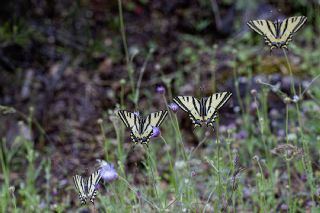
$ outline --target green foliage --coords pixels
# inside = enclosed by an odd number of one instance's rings
[[[30,41],[34,32],[31,27],[29,27],[22,21],[20,21],[15,23],[13,22],[7,22],[0,26],[0,43],[14,43],[18,44],[22,46],[26,46]]]

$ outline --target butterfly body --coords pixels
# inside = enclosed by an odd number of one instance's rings
[[[278,20],[274,22],[267,20],[252,20],[247,23],[250,28],[256,32],[264,37],[265,43],[269,46],[271,50],[275,48],[283,48],[287,49],[289,43],[292,39],[293,34],[298,31],[306,21],[308,19],[304,16],[294,16],[296,17],[291,17],[281,21]]]
[[[190,118],[195,126],[196,127],[201,127],[204,123],[208,128],[209,126],[213,127],[215,119],[216,119],[217,115],[217,110],[223,106],[229,99],[231,97],[231,93],[227,92],[222,92],[224,93],[216,93],[208,97],[204,97],[199,100],[191,96],[178,96],[172,100],[181,108],[181,109],[188,113]]]
[[[73,176],[73,180],[76,188],[79,194],[79,197],[81,204],[86,204],[87,200],[89,199],[91,203],[95,204],[94,203],[94,200],[96,196],[96,186],[101,178],[100,173],[101,172],[97,171],[92,174],[86,179],[78,175]]]
[[[150,141],[150,137],[152,136],[154,127],[159,127],[167,115],[168,111],[161,111],[149,114],[148,116],[144,117],[138,114],[134,113],[125,110],[121,110],[117,113],[126,126],[127,127],[131,129],[131,137],[132,141],[136,144],[137,143],[146,144]]]

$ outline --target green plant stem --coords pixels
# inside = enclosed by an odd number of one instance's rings
[[[264,150],[267,156],[267,158],[269,158],[269,154],[267,146],[265,139],[264,130],[264,124],[262,123],[264,120],[265,119],[261,116],[260,111],[258,106],[258,102],[256,96],[254,96],[254,101],[257,107],[257,111],[258,121],[259,123],[261,136],[264,147]]]
[[[135,195],[139,197],[140,196],[143,200],[147,202],[148,204],[159,212],[160,210],[160,208],[155,204],[147,199],[145,195],[141,192],[140,191],[140,195],[138,195],[138,190],[134,188],[136,187],[131,186],[131,185],[124,177],[120,176],[118,176],[120,180],[124,182],[128,187],[131,191],[135,193]]]
[[[243,101],[243,100],[240,95],[239,83],[237,74],[235,66],[232,70],[233,70],[233,74],[235,86],[236,92],[236,96],[238,100],[240,108],[242,113],[244,114],[245,112]]]
[[[135,93],[135,88],[133,74],[133,70],[134,72],[132,61],[130,60],[127,43],[125,28],[122,5],[122,0],[118,0],[118,7],[119,15],[120,29],[123,45],[125,53],[125,57],[128,71],[129,79],[133,96]],[[137,108],[137,104],[138,103],[134,102],[136,108]]]
[[[298,120],[299,127],[299,131],[303,146],[304,156],[307,162],[303,161],[305,171],[308,175],[308,183],[310,187],[311,191],[311,197],[313,202],[315,201],[314,199],[315,189],[313,181],[314,180],[311,162],[308,145],[305,140],[304,137],[303,128],[303,124],[300,111],[299,105],[299,101],[298,100],[295,104]],[[295,97],[296,96],[297,96],[294,84],[293,74],[291,66],[289,59],[285,50],[283,48],[283,52],[285,56],[289,72],[289,73],[291,77],[291,89]],[[300,98],[302,98],[301,95]]]
[[[294,80],[291,66],[289,62],[289,60],[285,49],[283,47],[282,49],[285,56],[289,72],[291,80],[291,92],[293,92],[294,96],[296,96],[296,92],[294,84]]]
[[[151,151],[149,147],[150,146],[147,146],[147,150],[148,162],[148,166],[150,169],[152,179],[152,183],[154,190],[154,194],[156,195],[157,201],[161,202],[160,201],[160,198],[158,192],[157,185],[157,181],[155,177],[155,174],[153,168],[154,164],[153,163],[150,154],[151,156]]]
[[[170,153],[168,149],[167,150],[167,155],[169,159],[170,169],[172,173],[174,176],[174,181],[173,183],[174,185],[176,195],[177,193],[178,188],[177,183],[177,179],[176,175],[172,161],[172,158]],[[160,137],[162,140],[166,145],[167,147],[168,145],[168,144],[161,134]]]
[[[147,64],[151,57],[151,55],[153,51],[149,51],[149,52],[140,70],[139,75],[139,76],[137,84],[136,91],[135,95],[136,93],[134,100],[135,98],[135,103],[137,106],[138,100],[139,102],[140,89],[143,75],[146,69]]]
[[[222,200],[222,193],[221,178],[220,163],[220,142],[218,137],[216,142],[218,147],[217,148],[217,163],[218,179],[218,189],[219,199],[219,203],[220,203],[224,202]]]
[[[178,120],[176,115],[172,116],[171,111],[169,108],[167,100],[165,94],[162,94],[162,96],[166,106],[170,119],[175,132],[176,132],[178,136],[178,140],[181,147],[181,149],[178,149],[178,146],[180,146],[176,143],[176,149],[181,150],[182,148],[182,152],[181,153],[185,161],[187,162],[187,156],[185,150],[184,143],[183,145],[182,137],[179,126]],[[176,141],[177,143],[177,140],[175,140]],[[174,116],[174,120],[173,118]]]
[[[101,133],[103,138],[104,148],[105,156],[107,161],[109,161],[109,156],[108,151],[109,153],[109,149],[108,145],[110,144],[107,143],[107,139],[106,139],[104,127],[103,122],[102,122],[100,123],[99,124]]]
[[[260,161],[261,160],[257,159],[258,167],[259,165],[260,175],[260,176],[259,193],[260,191],[259,195],[260,193],[260,204],[264,211],[265,207],[266,200],[265,202],[265,196],[261,193],[264,191],[264,187],[263,187],[262,191],[260,188],[260,183],[261,185],[265,186],[264,185],[264,175],[262,167],[260,163]]]
[[[119,19],[120,23],[120,28],[122,40],[125,53],[126,63],[129,64],[129,56],[127,44],[125,29],[124,21],[123,17],[122,0],[118,0]]]
[[[292,209],[291,202],[291,196],[292,192],[291,187],[291,174],[290,163],[287,159],[286,161],[286,165],[288,174],[288,183],[289,191],[287,204],[288,203],[290,207],[290,209]],[[286,104],[286,122],[285,126],[286,136],[286,143],[289,144],[288,135],[289,118],[289,104]]]

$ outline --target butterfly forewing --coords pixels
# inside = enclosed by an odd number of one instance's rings
[[[190,118],[195,126],[201,126],[201,122],[203,121],[201,110],[202,109],[201,102],[197,99],[191,96],[178,96],[173,99],[173,100],[182,110],[188,113]]]
[[[291,42],[292,35],[293,37],[293,33],[297,32],[303,25],[306,22],[307,18],[303,16],[299,16],[295,17],[292,17],[284,20],[281,24],[280,28],[280,32],[281,40],[283,40],[286,44],[287,45],[290,40]]]
[[[126,126],[126,127],[131,128],[134,126],[137,121],[135,120],[138,120],[138,116],[137,116],[133,113],[126,111],[122,110],[121,109],[118,113],[119,116],[123,122]]]
[[[168,113],[166,110],[161,110],[163,111],[160,111],[152,113],[146,117],[146,122],[144,122],[149,124],[147,125],[150,125],[154,127],[159,127],[166,117]]]

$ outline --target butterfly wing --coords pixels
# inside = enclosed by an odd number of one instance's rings
[[[123,122],[126,126],[126,127],[131,129],[131,138],[135,144],[136,143],[139,142],[139,138],[141,138],[141,135],[139,130],[141,121],[138,116],[131,112],[123,110],[120,110],[118,113],[119,116]]]
[[[233,93],[227,92],[224,92],[220,93],[216,93],[207,98],[204,105],[205,105],[205,114],[204,118],[206,122],[207,126],[213,126],[213,121],[214,123],[216,116],[217,118],[217,110],[219,110],[230,98],[232,94]]]
[[[200,126],[201,126],[201,121],[203,120],[201,114],[201,105],[199,100],[191,96],[178,96],[173,99],[173,100],[182,110],[188,113],[190,118],[195,126],[195,127]]]
[[[84,178],[78,175],[74,175],[76,176],[73,176],[73,180],[76,188],[79,194],[79,198],[81,202],[81,204],[86,204],[87,195],[86,192],[86,184]]]
[[[87,187],[88,185],[88,189],[87,196],[89,200],[90,198],[90,200],[94,205],[94,200],[96,196],[96,186],[101,178],[100,172],[99,170],[90,175],[89,179],[88,177]]]
[[[153,128],[155,127],[159,127],[166,117],[168,113],[166,110],[162,110],[164,111],[160,111],[149,114],[143,121],[142,130],[142,134],[140,135],[140,139],[141,143],[148,143],[153,132]]]
[[[288,44],[292,39],[293,34],[297,32],[303,25],[306,22],[307,18],[308,17],[302,16],[294,16],[296,17],[291,17],[286,19],[281,23],[279,35],[280,35],[280,40],[285,44],[282,46],[286,48]]]
[[[276,27],[274,23],[268,20],[252,20],[248,22],[247,21],[247,25],[253,30],[264,37],[265,42],[268,46],[272,47],[274,42],[277,42],[277,31]]]
[[[166,117],[168,113],[167,110],[164,110],[160,111],[152,113],[146,117],[145,122],[145,124],[150,125],[153,127],[159,127]]]

